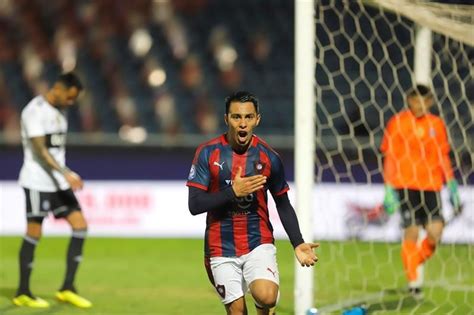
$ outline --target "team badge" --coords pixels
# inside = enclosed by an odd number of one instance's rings
[[[429,131],[430,138],[431,137],[435,137],[436,136],[436,132],[434,128],[430,128]]]
[[[216,285],[216,289],[219,295],[223,298],[225,298],[225,286],[223,285]]]
[[[196,172],[195,165],[192,165],[189,173],[188,180],[191,180],[195,178]]]
[[[43,210],[48,211],[50,208],[50,202],[48,200],[44,200],[42,204],[42,208]]]
[[[254,170],[256,174],[262,174],[265,168],[265,164],[259,161],[255,161],[257,162],[254,162]]]

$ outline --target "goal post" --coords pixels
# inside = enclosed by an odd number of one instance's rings
[[[313,0],[295,0],[295,122],[295,161],[296,209],[303,238],[307,242],[313,242],[313,233],[312,196],[314,184],[314,160],[313,156],[315,151],[315,94],[314,84],[315,80],[314,72],[315,68],[315,40],[314,5]],[[304,315],[313,305],[314,268],[303,268],[295,258],[295,281],[294,294],[296,315]]]

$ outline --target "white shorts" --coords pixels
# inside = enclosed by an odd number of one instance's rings
[[[223,304],[228,304],[236,300],[245,295],[248,290],[249,286],[254,280],[261,279],[269,280],[279,285],[279,275],[276,257],[276,247],[272,244],[262,244],[247,254],[237,257],[211,257],[210,262],[210,267],[215,287]]]

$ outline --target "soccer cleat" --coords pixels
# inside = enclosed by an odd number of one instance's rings
[[[36,297],[36,298],[28,296],[29,295],[23,294],[13,298],[13,303],[18,306],[22,306],[34,308],[47,308],[50,306],[48,302],[40,298]]]
[[[58,291],[56,294],[56,298],[61,301],[69,303],[77,307],[82,308],[88,308],[92,307],[92,303],[88,300],[82,297],[76,293],[72,291],[68,290],[64,290],[62,291]]]
[[[424,297],[424,295],[421,289],[422,288],[415,287],[417,288],[409,288],[409,294],[417,301],[419,301],[423,299]]]

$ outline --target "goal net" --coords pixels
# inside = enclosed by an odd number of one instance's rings
[[[427,1],[389,0],[360,1],[320,0],[315,2],[315,42],[316,154],[316,186],[314,196],[314,223],[315,239],[322,242],[319,252],[320,265],[315,268],[314,303],[322,313],[338,312],[364,303],[370,311],[416,314],[467,314],[474,310],[474,276],[471,264],[473,250],[474,182],[473,162],[474,154],[474,95],[473,64],[474,54],[473,7],[468,5],[441,4]],[[401,226],[399,214],[388,216],[381,207],[383,196],[382,158],[380,152],[381,141],[387,121],[394,115],[406,107],[406,92],[418,82],[431,87],[435,101],[432,111],[444,120],[452,150],[451,159],[465,207],[462,216],[447,224],[441,245],[425,266],[424,301],[418,302],[406,295],[406,285],[400,255]],[[446,218],[450,218],[451,211],[446,191],[442,191],[443,211]]]

